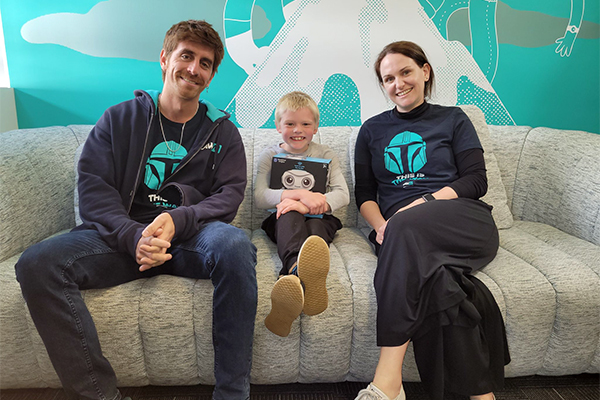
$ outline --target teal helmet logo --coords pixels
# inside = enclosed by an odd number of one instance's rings
[[[384,151],[384,158],[385,168],[391,172],[398,174],[413,173],[418,171],[427,163],[426,152],[426,145],[421,136],[412,132],[406,131],[396,135],[390,142]]]
[[[147,187],[153,190],[157,190],[163,182],[166,176],[172,174],[179,164],[181,160],[187,155],[187,150],[183,147],[173,141],[169,141],[169,147],[174,148],[179,147],[176,152],[171,151],[163,141],[155,147],[147,161],[144,182]]]

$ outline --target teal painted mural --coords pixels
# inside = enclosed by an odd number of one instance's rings
[[[189,18],[204,19],[213,24],[226,44],[226,56],[210,88],[202,96],[229,112],[239,127],[273,127],[273,109],[279,97],[290,90],[305,90],[318,102],[322,113],[321,125],[356,125],[391,105],[377,84],[372,68],[373,59],[384,45],[395,40],[413,40],[425,48],[436,72],[437,82],[433,101],[443,104],[476,104],[484,111],[488,123],[502,125],[512,124],[583,130],[600,133],[600,2],[586,0],[313,0],[107,0],[53,0],[2,0],[1,9],[11,83],[15,93],[19,124],[22,128],[95,122],[107,107],[132,97],[134,90],[160,88],[162,84],[158,58],[164,34],[173,23]]]

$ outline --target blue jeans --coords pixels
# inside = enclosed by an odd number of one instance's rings
[[[211,279],[214,286],[213,309],[213,341],[215,356],[214,369],[216,384],[213,396],[214,400],[229,399],[248,399],[254,325],[257,301],[256,264],[256,249],[242,230],[221,222],[213,222],[204,225],[194,237],[182,243],[174,242],[170,250],[173,256],[170,262],[142,273],[131,255],[117,252],[108,246],[96,231],[90,230],[72,232],[43,241],[27,249],[16,264],[16,275],[36,327],[45,345],[54,367],[68,396],[72,398],[103,400],[119,400],[121,396],[116,384],[116,376],[110,364],[102,353],[95,325],[81,295],[81,290],[111,287],[138,279],[163,274],[199,279]]]

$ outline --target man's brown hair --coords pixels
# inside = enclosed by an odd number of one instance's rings
[[[208,47],[214,50],[214,54],[213,73],[216,73],[219,66],[224,56],[224,47],[219,34],[215,31],[210,23],[202,20],[186,20],[178,23],[172,26],[167,32],[164,39],[163,48],[166,58],[176,49],[180,42],[185,41],[191,41]],[[164,78],[164,70],[163,72],[163,80]]]

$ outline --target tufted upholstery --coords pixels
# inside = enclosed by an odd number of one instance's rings
[[[506,368],[506,376],[575,374],[600,371],[600,213],[600,167],[595,161],[600,151],[600,134],[518,126],[488,127],[481,112],[473,106],[463,106],[477,129],[484,147],[490,188],[485,200],[494,206],[494,217],[500,229],[501,247],[495,260],[476,275],[490,288],[504,314],[512,361]],[[357,212],[353,194],[353,156],[357,127],[325,127],[314,138],[336,150],[351,191],[351,204],[336,214],[344,224],[331,246],[331,268],[328,279],[330,306],[321,316],[302,316],[294,322],[290,336],[284,339],[270,333],[262,323],[270,308],[270,291],[280,267],[275,246],[258,227],[267,213],[253,206],[252,191],[257,157],[263,148],[280,139],[273,129],[241,130],[248,159],[248,185],[245,199],[233,224],[245,230],[258,249],[257,275],[259,295],[254,344],[252,382],[260,385],[293,382],[370,381],[379,356],[375,341],[375,295],[372,282],[377,260],[364,234],[370,230]],[[40,339],[32,323],[15,278],[14,266],[21,252],[30,245],[75,225],[74,198],[75,177],[73,163],[76,150],[92,127],[75,125],[12,131],[0,135],[0,366],[0,388],[55,387],[60,385]],[[209,384],[214,382],[211,334],[212,283],[169,276],[157,276],[112,288],[85,292],[85,299],[95,320],[103,347],[123,386]],[[418,380],[418,374],[410,351],[404,367],[406,380]]]

